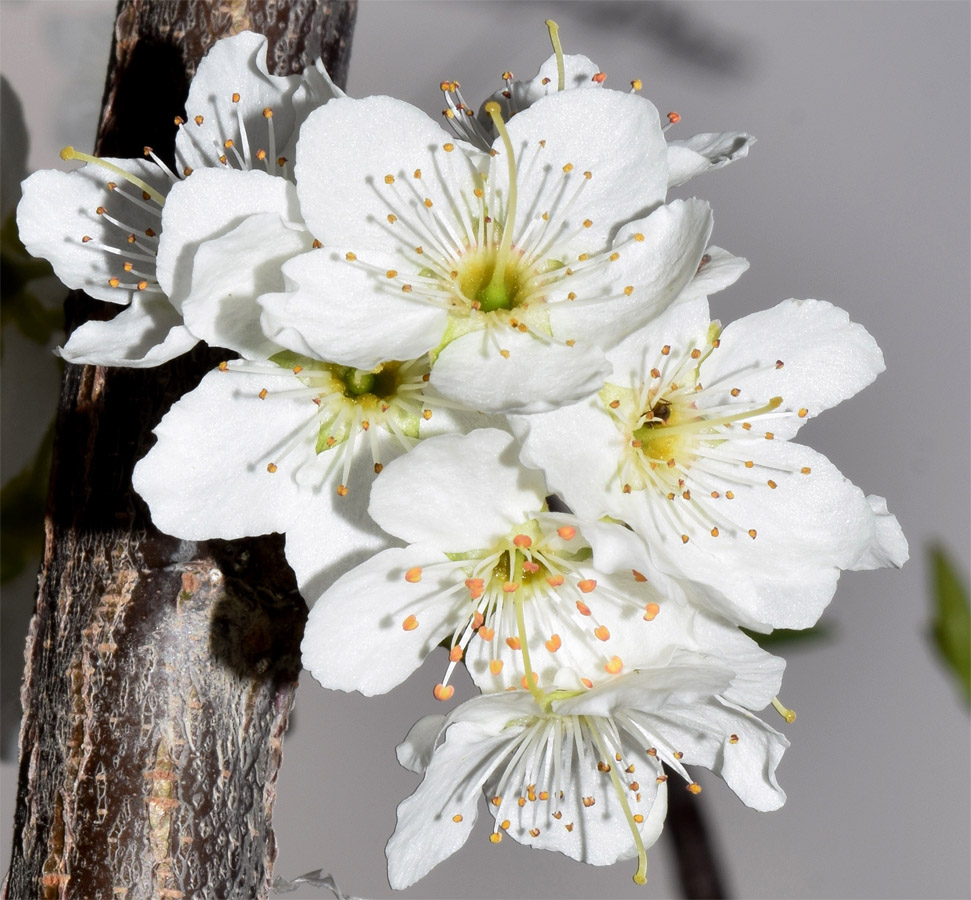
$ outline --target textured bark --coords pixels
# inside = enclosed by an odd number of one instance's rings
[[[151,443],[150,431],[174,400],[192,388],[226,354],[203,348],[165,366],[144,370],[67,366],[61,392],[39,594],[26,649],[18,797],[12,860],[2,894],[9,898],[242,898],[267,896],[275,854],[271,817],[283,740],[299,669],[299,644],[307,611],[284,559],[280,536],[202,543],[180,542],[157,533],[131,487],[131,469]],[[189,80],[202,56],[218,38],[248,28],[268,35],[270,68],[280,75],[299,71],[319,56],[340,84],[346,75],[356,3],[287,2],[143,2],[120,2],[96,153],[138,157],[146,144],[171,161],[174,149],[174,116],[182,114]],[[104,308],[77,294],[68,303],[69,322],[104,314]]]

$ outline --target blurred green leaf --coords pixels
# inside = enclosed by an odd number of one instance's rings
[[[931,636],[941,658],[945,664],[955,675],[964,693],[966,700],[971,704],[971,610],[967,585],[962,582],[943,549],[937,545],[929,549],[933,583],[934,618],[931,627]]]
[[[758,633],[744,628],[740,629],[755,641],[764,649],[774,650],[781,645],[802,645],[830,639],[833,635],[833,629],[829,624],[819,623],[812,628],[799,630],[791,629],[776,629],[768,634]]]
[[[48,487],[48,479],[52,453],[54,427],[52,423],[48,429],[32,462],[0,488],[0,583],[5,583],[20,574],[32,557],[41,550],[43,541],[43,520]]]
[[[53,271],[46,261],[30,256],[19,239],[14,213],[7,217],[0,229],[0,324],[3,328],[12,323],[29,339],[40,344],[46,344],[56,330],[63,328],[63,312],[59,305],[55,307],[46,306],[28,287],[31,281],[53,276]]]

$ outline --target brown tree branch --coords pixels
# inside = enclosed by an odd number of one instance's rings
[[[192,388],[226,354],[204,348],[154,370],[67,366],[61,392],[40,587],[26,652],[18,795],[12,861],[2,893],[5,898],[215,898],[267,896],[276,853],[271,818],[282,745],[299,669],[299,644],[307,611],[284,559],[280,536],[204,544],[178,541],[157,533],[131,487],[132,466],[151,444],[151,430],[174,400]],[[175,116],[182,113],[189,80],[202,56],[217,39],[247,28],[268,35],[270,69],[281,75],[299,71],[319,56],[339,84],[346,76],[355,2],[226,0],[222,2],[124,0],[119,4],[96,153],[137,157],[145,144],[172,160]],[[69,302],[69,323],[100,313],[94,302],[76,294]]]

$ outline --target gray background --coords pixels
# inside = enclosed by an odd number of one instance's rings
[[[684,117],[675,135],[744,128],[760,138],[749,159],[689,184],[687,192],[711,201],[716,216],[714,242],[750,259],[752,268],[735,287],[713,298],[713,314],[726,322],[789,297],[832,299],[872,332],[885,352],[888,369],[869,390],[806,426],[802,439],[827,454],[863,489],[887,496],[911,543],[912,561],[900,572],[847,574],[824,620],[831,627],[828,641],[792,648],[782,698],[800,714],[791,727],[766,713],[793,741],[779,772],[790,801],[775,814],[750,812],[714,777],[699,777],[735,895],[750,897],[967,897],[969,892],[969,742],[967,709],[929,650],[926,545],[942,541],[966,573],[969,550],[969,243],[969,6],[966,2],[696,3],[422,3],[363,0],[354,41],[349,89],[354,96],[387,92],[438,114],[440,79],[458,79],[470,101],[493,91],[506,67],[527,78],[549,53],[543,19],[557,18],[567,52],[585,52],[605,70],[615,88],[638,76],[662,113],[675,108]],[[441,709],[430,696],[443,662],[437,657],[392,696],[370,700],[327,692],[305,679],[288,739],[275,819],[280,847],[278,874],[290,877],[320,867],[333,873],[344,891],[362,897],[387,896],[383,847],[394,826],[394,808],[418,780],[396,766],[392,750],[418,716]],[[30,168],[56,166],[62,144],[91,145],[109,45],[113,2],[2,2],[2,69],[24,101],[32,143]],[[481,826],[466,847],[402,897],[665,897],[678,893],[665,839],[652,851],[648,887],[633,886],[631,862],[600,870],[506,841],[494,847]],[[4,480],[24,463],[43,428],[42,415],[11,425],[12,414],[30,384],[56,385],[56,370],[11,341],[3,357]],[[32,576],[26,576],[4,596],[4,698],[14,697]],[[14,799],[14,765],[2,764],[2,821],[9,823]],[[321,889],[304,889],[292,897],[325,896]]]

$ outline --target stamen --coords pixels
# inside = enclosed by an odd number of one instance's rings
[[[553,19],[547,19],[545,23],[547,26],[557,63],[557,91],[563,91],[565,86],[565,74],[564,57],[561,43],[559,39],[559,30],[558,25]]]
[[[125,180],[135,185],[147,194],[162,207],[166,199],[158,191],[148,185],[145,181],[115,165],[95,156],[77,151],[72,146],[65,146],[59,154],[64,161],[76,160],[100,166],[118,175]]]

